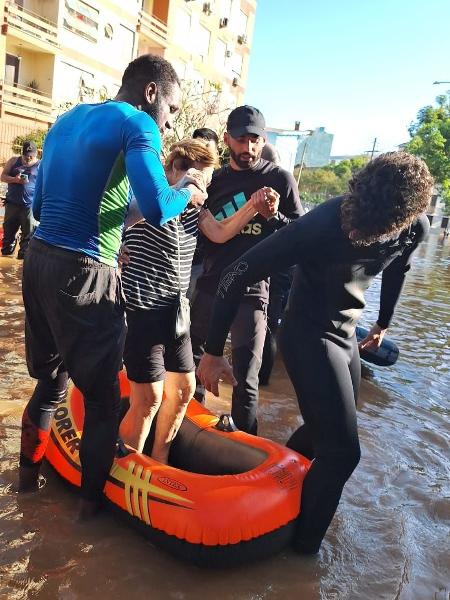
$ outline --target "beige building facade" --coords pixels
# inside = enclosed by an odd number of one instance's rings
[[[211,85],[220,85],[222,99],[230,108],[243,102],[256,10],[256,0],[213,0],[209,2],[175,0],[0,0],[1,29],[0,40],[0,163],[11,155],[11,140],[32,130],[48,128],[62,111],[81,101],[93,101],[114,96],[119,88],[123,70],[132,59],[144,53],[153,53],[167,58],[175,67],[181,79],[191,81],[198,93],[207,92]]]

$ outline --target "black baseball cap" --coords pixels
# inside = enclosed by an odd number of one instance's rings
[[[36,144],[32,141],[25,141],[22,146],[22,155],[31,154],[37,154],[37,148]]]
[[[236,108],[229,114],[227,122],[227,132],[234,138],[247,134],[251,134],[265,137],[265,121],[264,117],[260,111],[254,107],[248,105],[244,105]]]

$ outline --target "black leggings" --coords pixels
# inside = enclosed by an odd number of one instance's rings
[[[322,331],[300,321],[297,316],[288,312],[284,318],[279,337],[280,345],[287,371],[295,389],[304,423],[290,438],[286,445],[314,461],[303,483],[300,514],[295,542],[296,549],[301,552],[317,552],[338,505],[344,485],[359,462],[360,454],[356,414],[356,402],[360,381],[360,360],[355,335],[349,340]]]
[[[87,500],[97,502],[101,499],[104,483],[107,478],[114,458],[116,441],[118,433],[120,398],[119,382],[116,378],[115,383],[108,385],[101,379],[84,394],[85,417],[79,453],[82,467],[81,497]],[[59,403],[64,399],[67,389],[68,373],[61,369],[57,376],[39,379],[32,396],[23,414],[20,465],[26,467],[38,466],[42,462],[49,436],[53,417]]]

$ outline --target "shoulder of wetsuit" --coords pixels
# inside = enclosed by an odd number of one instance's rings
[[[430,223],[426,213],[424,213],[418,217],[416,221],[412,225],[412,230],[416,232],[420,239],[423,239],[428,233],[430,229]]]

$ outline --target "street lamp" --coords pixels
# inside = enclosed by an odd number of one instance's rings
[[[308,130],[301,131],[301,133],[307,133],[307,136],[303,139],[305,139],[305,141],[302,152],[301,158],[298,175],[297,178],[297,187],[299,186],[300,180],[302,173],[304,165],[306,152],[308,144],[308,142],[315,131],[310,129]]]
[[[434,80],[433,85],[442,84],[450,84],[450,81],[435,81]]]

